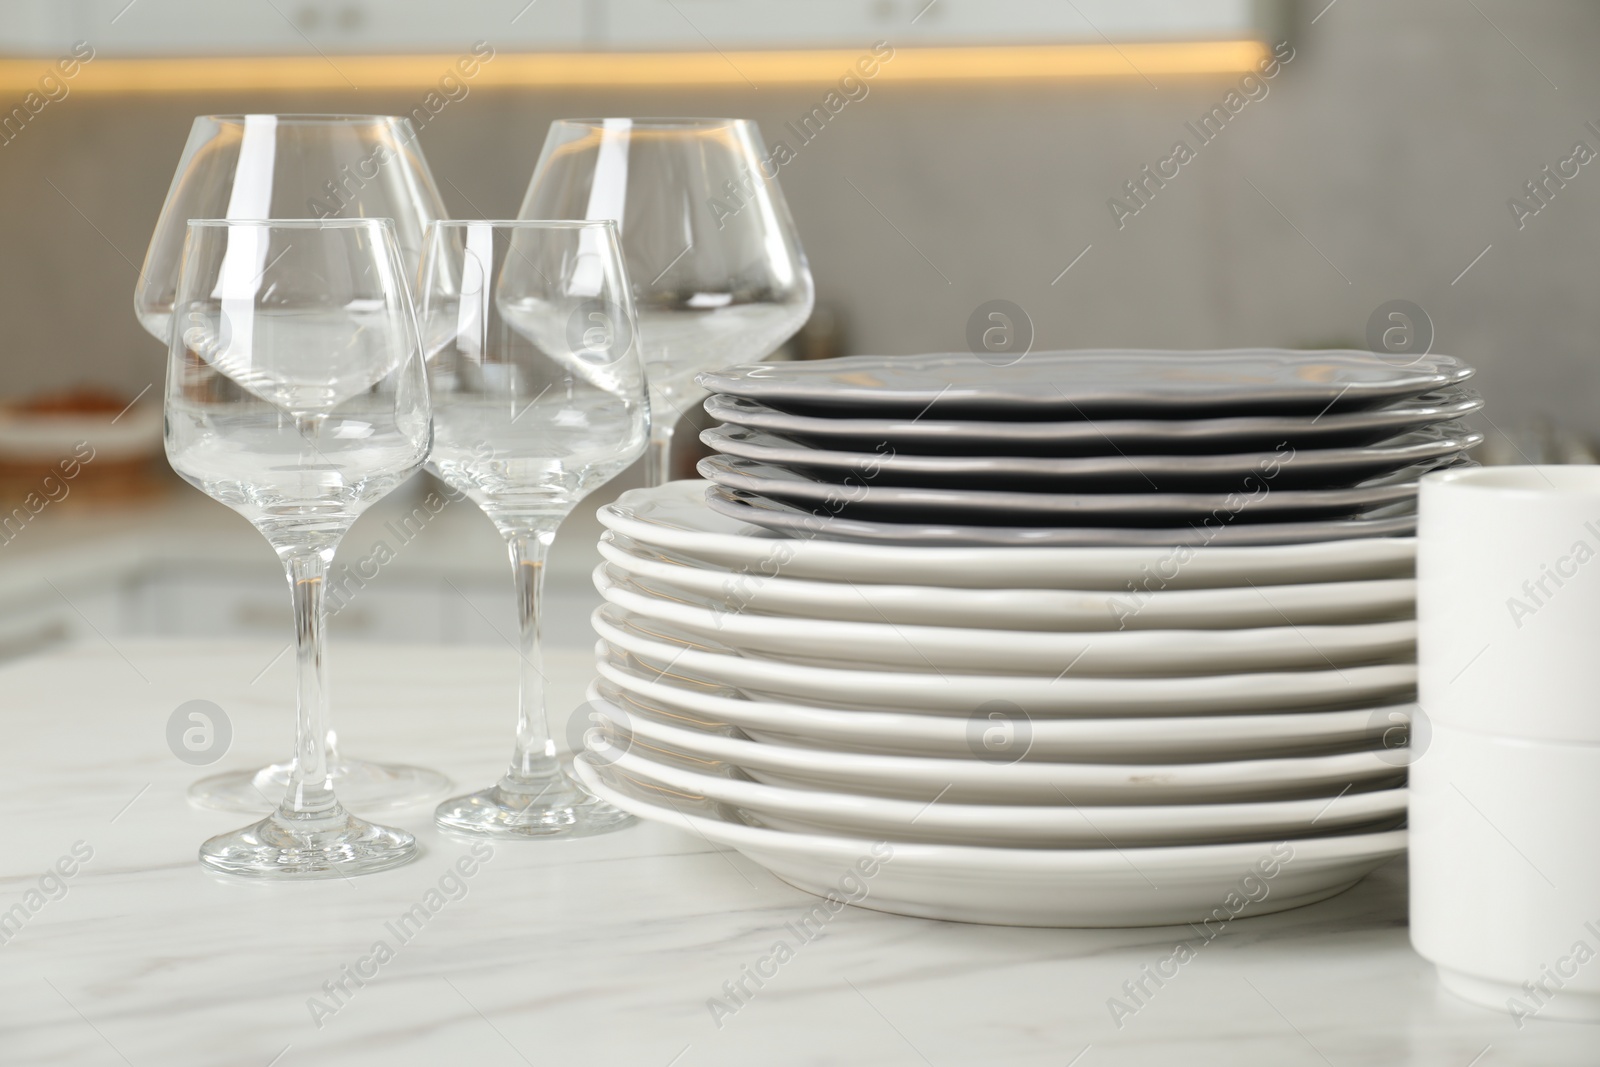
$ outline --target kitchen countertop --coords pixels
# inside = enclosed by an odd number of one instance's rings
[[[425,846],[417,863],[378,875],[289,886],[241,884],[201,870],[194,855],[201,839],[249,820],[187,806],[183,789],[203,772],[263,762],[287,749],[293,667],[273,643],[203,644],[115,639],[61,649],[0,667],[0,717],[5,733],[0,912],[22,903],[23,920],[0,931],[0,1063],[143,1067],[582,1064],[672,1067],[718,1064],[1376,1065],[1594,1064],[1600,1057],[1600,1027],[1534,1020],[1524,1025],[1445,995],[1407,942],[1405,864],[1393,862],[1344,895],[1295,912],[1236,920],[1208,944],[1185,927],[1108,931],[1032,930],[952,924],[846,909],[733,1012],[715,1019],[707,1003],[772,948],[813,901],[745,859],[680,830],[645,824],[596,839],[499,844],[462,879],[451,874],[470,846],[432,831],[427,807],[392,816]],[[428,762],[472,788],[490,782],[510,749],[515,659],[509,648],[415,648],[347,643],[331,650],[335,720],[348,751],[373,758]],[[166,747],[166,721],[181,702],[213,700],[232,722],[232,751],[209,769],[183,764]],[[1185,938],[1201,947],[1180,972],[1115,1021],[1107,1004]],[[589,674],[589,650],[569,644],[547,657],[556,709],[576,707]],[[392,924],[415,905],[434,906],[426,923],[401,940]],[[71,877],[40,879],[65,856]],[[349,990],[331,998],[323,984],[339,981]],[[374,964],[376,941],[392,952]]]

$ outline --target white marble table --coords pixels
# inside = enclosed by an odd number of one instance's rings
[[[1192,932],[1182,928],[1105,931],[1023,930],[947,924],[847,909],[731,1017],[715,1022],[707,1002],[770,948],[812,901],[736,854],[718,852],[686,833],[646,824],[605,838],[498,846],[458,887],[448,876],[467,847],[433,833],[424,808],[394,819],[418,834],[426,853],[410,867],[365,878],[280,887],[230,883],[196,866],[197,842],[244,819],[187,807],[183,788],[200,772],[169,753],[164,725],[178,703],[203,697],[225,708],[236,734],[223,768],[283,755],[291,681],[287,657],[262,673],[279,646],[116,641],[45,654],[0,669],[2,735],[0,912],[24,904],[0,944],[0,1065],[126,1064],[138,1067],[592,1064],[598,1065],[827,1064],[921,1065],[1408,1064],[1450,1067],[1600,1063],[1600,1027],[1536,1021],[1525,1024],[1450,999],[1406,942],[1404,864],[1391,864],[1345,895],[1294,913],[1235,921],[1118,1027],[1107,1002]],[[474,786],[492,779],[508,749],[513,657],[506,649],[425,649],[343,645],[333,651],[336,716],[348,749],[364,756],[425,761]],[[587,674],[585,653],[570,646],[550,662],[559,706],[576,706]],[[455,893],[402,942],[389,925],[441,886]],[[28,895],[63,856],[73,875]],[[362,963],[381,939],[394,950],[383,964]],[[349,992],[332,999],[323,984],[343,980]],[[366,970],[362,985],[345,978],[345,967]]]

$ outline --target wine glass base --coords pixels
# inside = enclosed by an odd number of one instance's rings
[[[508,783],[507,779],[487,789],[445,801],[435,809],[435,826],[446,832],[507,839],[562,836],[569,837],[593,836],[621,829],[638,820],[589,793],[564,769],[547,781]]]
[[[388,812],[432,802],[448,794],[453,784],[444,774],[420,767],[343,759],[332,770],[332,785],[342,804],[351,810],[372,813]],[[290,768],[288,764],[273,764],[256,771],[224,772],[198,780],[188,788],[188,801],[197,807],[255,814],[274,809],[287,791]]]
[[[406,831],[370,824],[337,808],[334,814],[300,827],[275,813],[253,825],[208,839],[200,848],[199,860],[207,868],[231,875],[263,879],[303,879],[343,877],[379,871],[403,865],[419,855],[415,838]]]

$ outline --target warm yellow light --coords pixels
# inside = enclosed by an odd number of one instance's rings
[[[1252,69],[1269,51],[1260,41],[900,48],[878,70],[873,81],[933,82],[1042,80],[1240,73]],[[852,71],[865,50],[498,54],[471,79],[472,87],[609,87],[692,85],[774,86],[830,84]],[[95,59],[67,84],[74,93],[150,93],[273,90],[429,89],[454,66],[455,55],[413,55],[409,56],[256,57],[131,59]],[[0,90],[14,98],[35,89],[50,63],[44,59],[0,59]]]

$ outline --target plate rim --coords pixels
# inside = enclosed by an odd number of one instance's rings
[[[805,466],[852,473],[874,468],[897,474],[954,477],[996,475],[1036,478],[1101,478],[1122,474],[1150,474],[1167,478],[1248,476],[1281,456],[1281,452],[1255,451],[1187,454],[1141,453],[1131,457],[1122,453],[1083,456],[951,455],[920,453],[878,453],[814,447],[775,432],[720,424],[700,431],[699,440],[720,454],[772,467]],[[1368,445],[1296,450],[1290,459],[1281,461],[1284,470],[1333,473],[1375,465],[1397,471],[1416,464],[1460,456],[1482,444],[1485,435],[1462,427],[1457,431],[1435,426],[1394,435],[1391,439]],[[776,445],[732,441],[747,452],[728,448],[730,433],[758,434],[775,439]],[[1437,439],[1404,446],[1393,446],[1392,441],[1405,437],[1425,435],[1434,430],[1442,431]]]
[[[822,516],[795,504],[751,491],[713,484],[707,489],[707,507],[737,521],[766,528],[789,529],[802,526],[819,527],[806,540],[899,547],[987,548],[1127,548],[1160,549],[1268,548],[1397,538],[1396,531],[1412,531],[1404,537],[1414,541],[1417,522],[1413,499],[1371,510],[1410,505],[1410,512],[1380,517],[1325,517],[1300,521],[1222,525],[1208,540],[1196,524],[1170,526],[1126,527],[1094,525],[1074,526],[983,526],[948,523],[917,523]],[[766,516],[765,520],[741,517],[740,511]]]
[[[929,576],[1025,570],[1033,581],[1041,574],[1071,572],[1078,587],[1084,587],[1086,574],[1101,582],[1116,574],[1117,589],[1148,567],[1156,568],[1164,587],[1207,588],[1238,584],[1246,570],[1258,584],[1301,584],[1281,581],[1283,572],[1347,575],[1351,574],[1414,577],[1417,540],[1413,529],[1402,535],[1371,533],[1342,539],[1263,544],[1210,543],[1198,547],[1179,544],[1014,544],[890,543],[882,540],[848,541],[784,534],[712,507],[707,494],[714,488],[698,477],[627,490],[595,511],[601,525],[643,543],[700,557],[719,556],[737,562],[722,565],[762,569],[776,567],[834,575],[848,572],[857,580],[880,582],[882,572],[915,573],[923,585]],[[1183,552],[1190,553],[1168,576],[1164,570]],[[677,511],[670,522],[662,520],[661,511]],[[974,581],[948,583],[971,589]],[[732,523],[734,530],[715,528]]]
[[[643,736],[660,744],[693,752],[702,757],[747,769],[760,764],[791,771],[822,771],[837,774],[858,770],[861,776],[894,774],[888,764],[902,764],[906,774],[921,773],[982,789],[985,777],[1021,777],[1023,770],[1046,777],[1049,770],[1129,778],[1161,774],[1186,778],[1185,784],[1194,787],[1215,783],[1219,789],[1229,773],[1256,772],[1259,776],[1236,782],[1247,786],[1278,785],[1291,789],[1293,773],[1299,768],[1336,775],[1348,772],[1353,783],[1404,774],[1405,766],[1383,758],[1384,748],[1308,756],[1161,763],[1087,763],[1057,760],[996,764],[973,758],[887,755],[801,748],[701,732],[636,717],[605,700],[595,700],[602,715],[611,710],[619,715],[611,722],[632,732],[635,720],[647,723]],[[1087,804],[1075,806],[1093,807],[1118,805]]]
[[[663,583],[703,596],[715,595],[689,585],[699,579],[680,580],[685,574],[743,580],[763,588],[775,587],[779,595],[800,598],[849,587],[843,583],[779,574],[748,575],[714,562],[695,559],[679,552],[652,547],[616,530],[606,529],[596,544],[603,559],[639,580]],[[1018,593],[1090,598],[1108,605],[1111,600],[1133,595],[1127,590],[1011,586],[999,587],[944,587],[903,582],[875,583],[874,589],[909,598],[925,594],[931,597],[947,597],[951,594],[980,594],[991,599]],[[1216,586],[1208,587],[1146,590],[1139,592],[1141,614],[1153,602],[1170,604],[1174,599],[1196,601],[1195,611],[1206,607],[1209,599],[1220,599],[1221,595],[1246,596],[1242,587]],[[1414,602],[1415,578],[1389,577],[1294,583],[1259,587],[1294,596],[1305,590],[1396,583],[1410,584],[1409,596],[1394,595],[1374,603]],[[1323,606],[1358,607],[1357,601],[1342,600],[1312,601]],[[643,553],[654,551],[673,557],[671,562],[655,559]],[[641,565],[652,573],[631,571],[630,565]],[[655,574],[656,567],[669,569],[667,573]],[[785,594],[784,589],[804,590]]]
[[[1318,422],[1325,428],[1312,436],[1328,436],[1414,424],[1385,420],[1373,426],[1374,417],[1384,414],[1418,420],[1414,425],[1420,428],[1467,417],[1483,409],[1486,402],[1482,394],[1460,383],[1436,391],[1462,394],[1451,403],[1420,407],[1408,412],[1392,411],[1398,406],[1428,397],[1433,391],[1399,399],[1388,405],[1327,413],[1323,417],[1254,415],[1169,419],[1112,418],[1093,420],[912,419],[854,415],[836,418],[785,411],[760,399],[713,392],[701,405],[708,415],[730,425],[745,425],[722,408],[743,403],[766,409],[754,415],[763,419],[767,412],[804,423],[802,427],[775,431],[805,435],[847,437],[890,437],[929,442],[951,439],[958,441],[989,437],[1041,444],[1075,439],[1108,437],[1114,441],[1188,441],[1306,433]],[[1022,426],[1047,431],[1060,427],[1085,428],[1092,432],[1052,436],[1051,432],[1017,433]],[[1303,420],[1303,426],[1270,425],[1275,420]],[[1365,426],[1343,424],[1365,422]]]
[[[1286,711],[1233,715],[1065,717],[1036,718],[1029,723],[1033,732],[1058,732],[1065,735],[1061,740],[1079,743],[1102,739],[1071,736],[1077,734],[1161,731],[1172,729],[1215,730],[1218,723],[1241,726],[1263,723],[1329,721],[1323,717],[1344,716],[1353,719],[1361,715],[1368,723],[1383,713],[1415,714],[1416,700],[1397,703],[1379,703],[1322,711]],[[628,654],[602,640],[596,642],[596,668],[600,675],[599,686],[619,689],[627,699],[640,695],[612,677],[613,672],[643,684],[695,697],[704,696],[720,704],[733,701],[764,708],[782,709],[776,714],[794,713],[801,718],[821,711],[825,717],[840,716],[839,724],[866,717],[887,717],[931,723],[959,724],[960,717],[907,710],[867,709],[852,710],[834,707],[791,704],[777,700],[725,697],[718,694],[698,694],[658,679],[641,678],[622,666],[610,662],[607,649]],[[732,721],[733,716],[694,706],[685,701],[679,709],[682,713],[706,716],[719,723],[746,731],[752,728]],[[1306,735],[1266,734],[1260,731],[1247,734],[1246,739],[1296,740]],[[663,703],[673,705],[671,697],[653,697]],[[1130,744],[1146,740],[1136,737]],[[1312,737],[1329,737],[1326,732]]]
[[[1316,797],[1206,803],[1055,805],[952,802],[931,806],[932,811],[974,820],[969,828],[1001,827],[1012,814],[1035,819],[1092,809],[1094,818],[1084,817],[1086,825],[1121,819],[1159,824],[1161,818],[1182,818],[1178,813],[1199,811],[1214,816],[1277,814],[1286,820],[1305,812],[1319,819],[1339,801],[1348,801],[1366,810],[1338,816],[1344,825],[1406,813],[1410,786],[1403,784],[1389,788]],[[741,778],[715,776],[663,763],[631,750],[607,759],[607,766],[629,773],[631,762],[647,764],[647,769],[633,771],[640,777],[653,778],[661,785],[695,792],[710,800],[742,809],[760,806],[759,794],[772,794],[770,804],[787,804],[790,811],[805,813],[807,800],[828,806],[830,813],[848,814],[847,807],[895,809],[918,816],[931,808],[922,801],[827,789],[804,789]],[[701,788],[717,789],[726,784],[735,792],[747,792],[747,800],[718,798]],[[1164,827],[1181,831],[1187,827]]]
[[[859,640],[893,644],[897,639],[911,646],[926,662],[931,655],[947,656],[949,649],[934,649],[919,641],[1018,645],[1034,638],[1050,638],[1069,646],[1082,646],[1080,656],[1096,645],[1116,645],[1121,656],[1160,655],[1162,649],[1143,646],[1192,642],[1216,646],[1196,653],[1191,644],[1181,655],[1192,658],[1201,655],[1228,656],[1232,662],[1250,651],[1249,646],[1277,642],[1297,649],[1304,644],[1337,667],[1336,656],[1394,656],[1404,654],[1407,643],[1414,649],[1418,627],[1415,618],[1362,622],[1203,629],[1189,628],[1126,629],[1101,631],[1004,629],[821,619],[734,611],[726,613],[749,625],[740,633],[721,638],[738,651],[743,647],[735,642],[792,640],[796,645],[816,639],[804,634],[780,632],[785,626],[855,634]],[[631,613],[707,636],[714,627],[715,610],[696,603],[677,603],[634,588],[622,588],[608,571],[617,565],[601,561],[590,576],[602,598]],[[691,621],[654,614],[656,604],[660,609],[714,616],[711,621]],[[812,648],[796,648],[797,655],[828,655]],[[1358,639],[1355,647],[1334,644],[1336,639]],[[613,593],[646,604],[640,607],[614,598]],[[1072,656],[1074,647],[1061,649],[1062,657]],[[1039,648],[1035,654],[1043,659],[1052,653]],[[1243,667],[1225,673],[1249,673]]]
[[[1099,361],[1125,366],[1141,360],[1161,365],[1258,359],[1288,366],[1338,362],[1384,368],[1399,375],[1425,365],[1400,384],[1401,379],[1344,382],[1344,388],[1293,388],[1278,380],[1241,394],[1238,382],[1207,384],[1184,382],[1181,389],[1159,392],[1127,387],[1076,388],[1071,396],[1056,385],[1056,397],[1042,390],[997,392],[994,385],[947,385],[941,389],[903,387],[871,392],[827,380],[834,373],[863,373],[916,366],[933,375],[935,366],[978,361],[971,352],[920,353],[896,356],[869,354],[795,363],[745,363],[699,372],[695,383],[708,391],[761,399],[779,398],[802,403],[820,401],[843,407],[931,405],[942,400],[949,411],[952,405],[1024,410],[1093,409],[1117,406],[1163,410],[1224,410],[1246,412],[1274,404],[1327,402],[1330,409],[1345,410],[1459,385],[1472,377],[1476,369],[1458,358],[1439,353],[1425,353],[1404,366],[1396,366],[1370,351],[1351,349],[1287,349],[1258,347],[1196,350],[1112,349],[1043,350],[1027,353],[1033,364]],[[1007,368],[990,365],[997,376]]]
[[[1153,697],[1138,699],[1127,697],[1129,687],[1150,687],[1190,693],[1200,690],[1236,688],[1241,678],[1248,677],[1258,692],[1264,684],[1292,679],[1322,681],[1335,674],[1349,687],[1351,676],[1389,677],[1409,673],[1411,683],[1399,683],[1389,688],[1414,688],[1417,671],[1415,663],[1391,663],[1320,671],[1275,671],[1155,678],[1061,678],[1045,683],[1043,676],[991,675],[955,675],[957,680],[987,684],[996,690],[1007,682],[1019,682],[1026,686],[1068,684],[1059,692],[1100,687],[1097,698],[1081,693],[1078,700],[1117,704],[1149,702]],[[875,671],[790,664],[747,653],[715,651],[696,641],[699,647],[683,646],[665,658],[676,661],[704,655],[748,665],[752,671],[770,675],[771,667],[784,672],[798,671],[817,677],[813,688],[839,688],[854,684],[856,692],[919,688],[933,676],[909,671]],[[632,639],[641,643],[663,643],[661,638],[636,638],[603,617],[617,610],[614,605],[602,604],[591,615],[591,625],[604,640],[632,652],[624,642]],[[1124,690],[1120,701],[1108,695],[1118,688]],[[734,687],[762,690],[761,684]],[[608,632],[621,632],[622,640],[614,639]],[[1103,712],[1091,717],[1112,717]],[[871,687],[869,679],[880,684]],[[715,668],[704,673],[717,674]]]
[[[1227,500],[1243,496],[1244,490],[1219,491],[1085,492],[1068,493],[890,485],[846,485],[807,476],[788,467],[718,453],[698,460],[697,471],[710,483],[729,490],[782,500],[787,498],[828,507],[842,492],[860,496],[848,503],[911,511],[921,508],[955,511],[963,509],[1000,516],[1037,514],[1058,517],[1090,518],[1135,515],[1155,518],[1196,520],[1221,511],[1242,512],[1228,507]],[[1351,487],[1270,490],[1259,499],[1272,505],[1266,515],[1299,508],[1350,508],[1356,514],[1414,500],[1420,486],[1419,480],[1372,485],[1429,463],[1425,459]],[[1417,472],[1417,479],[1430,471],[1451,465],[1442,463]],[[1027,507],[1031,502],[1044,504],[1035,511]],[[794,475],[793,481],[774,475]]]
[[[1126,853],[1172,867],[1210,863],[1231,867],[1258,859],[1272,842],[1229,843],[1218,845],[1139,846],[1129,849],[1097,849],[1018,848],[901,842],[889,842],[894,853],[921,865],[953,865],[995,873],[1118,873],[1127,871]],[[656,814],[635,814],[671,825],[674,819],[685,820],[715,842],[717,837],[738,850],[742,845],[796,856],[851,852],[852,858],[875,843],[872,838],[772,830],[666,808],[622,794],[628,805],[649,809]],[[1397,829],[1373,833],[1314,838],[1287,838],[1298,852],[1302,844],[1314,854],[1307,859],[1324,862],[1395,856],[1404,853],[1409,831]],[[585,754],[575,758],[575,767],[584,784],[613,804],[618,801],[598,791],[618,795]]]

